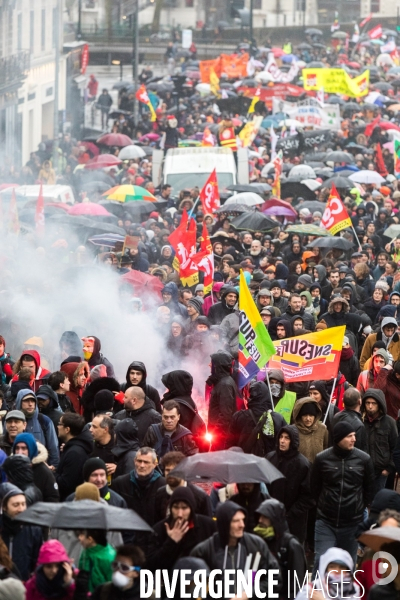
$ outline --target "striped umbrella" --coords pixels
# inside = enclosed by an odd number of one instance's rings
[[[157,200],[154,195],[142,187],[134,185],[120,185],[112,188],[103,194],[108,200],[112,200],[124,203],[128,202],[143,201],[152,201],[156,202]]]

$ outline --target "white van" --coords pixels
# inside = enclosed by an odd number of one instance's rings
[[[177,148],[168,150],[164,160],[163,150],[156,150],[153,154],[153,182],[171,185],[173,195],[178,194],[180,190],[197,186],[201,189],[214,168],[216,168],[219,192],[225,192],[228,186],[238,183],[248,183],[248,155],[246,149],[240,149],[237,154],[238,162],[237,168],[232,149],[219,147],[193,147],[191,148]]]

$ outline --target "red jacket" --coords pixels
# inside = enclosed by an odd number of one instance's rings
[[[51,373],[49,370],[45,369],[40,366],[41,362],[41,358],[39,353],[35,350],[24,350],[18,362],[22,361],[21,360],[22,356],[28,355],[35,361],[36,367],[36,374],[34,379],[30,383],[30,385],[35,393],[36,393],[40,386],[45,383],[44,379]],[[19,380],[18,372],[11,380],[13,382]]]

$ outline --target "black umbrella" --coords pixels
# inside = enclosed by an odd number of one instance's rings
[[[354,157],[350,154],[346,152],[342,151],[333,151],[329,153],[328,153],[326,157],[325,162],[329,161],[342,163],[346,163],[350,164],[354,162]]]
[[[361,109],[360,105],[358,103],[354,102],[347,102],[343,107],[343,111],[344,115],[346,112],[359,112]]]
[[[117,81],[117,82],[113,84],[112,89],[119,90],[123,88],[125,88],[133,84],[131,83],[133,82],[123,81]]]
[[[84,191],[88,193],[88,194],[95,193],[103,194],[105,192],[110,189],[110,188],[109,184],[101,181],[91,181],[89,182],[84,183],[79,187]]]
[[[333,183],[334,184],[336,188],[347,189],[353,188],[354,186],[354,182],[345,177],[337,176],[333,176],[335,177],[331,177],[324,182],[321,186],[323,188],[331,188]]]
[[[316,171],[315,172],[317,176],[317,177],[321,178],[324,180],[328,179],[328,178],[332,177],[333,173],[332,169],[329,170],[325,168],[318,168],[314,170]]]
[[[335,104],[344,105],[346,104],[344,100],[340,97],[335,95],[331,96],[330,96],[326,102],[329,104]]]
[[[324,68],[325,66],[325,64],[323,62],[319,61],[313,61],[308,64],[307,63],[307,68]]]
[[[390,91],[393,91],[393,87],[390,83],[382,81],[380,81],[375,83],[374,82],[373,88],[374,88],[382,92],[386,93]]]
[[[312,48],[313,47],[309,44],[305,42],[303,42],[296,47],[300,50],[311,50]]]
[[[223,214],[227,216],[236,216],[241,214],[244,213],[252,211],[253,209],[245,205],[235,204],[226,204],[228,205],[223,205],[214,211],[217,214]]]
[[[15,518],[19,522],[67,530],[76,529],[99,529],[112,531],[127,530],[153,532],[152,528],[136,513],[132,509],[120,508],[91,500],[83,500],[76,502],[54,503],[37,502]]]
[[[326,206],[326,204],[322,202],[318,201],[314,200],[316,201],[305,201],[295,205],[296,210],[300,211],[303,208],[307,208],[311,211],[313,212],[315,211],[319,211],[323,214],[325,210]]]
[[[323,162],[305,161],[305,165],[306,164],[311,167],[315,170],[316,169],[321,169],[325,167],[324,163]]]
[[[240,243],[236,239],[229,236],[222,231],[218,231],[218,232],[209,238],[212,244],[219,242],[224,245],[228,245],[232,246],[239,252],[243,252],[243,248]],[[242,205],[231,205],[233,207],[240,206]]]
[[[321,49],[325,49],[326,47],[327,46],[321,43],[314,43],[311,45],[315,48]]]
[[[100,233],[115,233],[126,236],[125,230],[113,224],[95,221],[91,218],[80,216],[76,216],[60,214],[55,214],[49,217],[49,221],[59,224],[72,227],[81,227],[87,229],[95,230]]]
[[[108,117],[111,119],[116,119],[121,115],[123,115],[129,117],[133,115],[134,114],[130,111],[127,111],[119,109],[118,110],[114,110],[114,111],[109,113]]]
[[[353,248],[354,244],[342,237],[331,236],[333,237],[326,237],[318,238],[307,245],[308,248],[312,248],[316,247],[333,249],[334,248],[339,249],[345,251],[349,250]]]
[[[262,195],[264,193],[273,189],[267,184],[234,184],[227,187],[227,190],[241,192],[254,192]]]
[[[230,224],[237,229],[251,231],[251,232],[260,231],[269,231],[274,228],[279,227],[279,223],[271,219],[262,213],[257,211],[245,213],[235,218]]]
[[[318,36],[322,36],[323,34],[324,33],[320,30],[316,28],[309,28],[305,30],[305,34],[313,36],[314,35]]]
[[[287,198],[291,197],[295,198],[300,197],[311,200],[315,199],[315,193],[312,191],[305,185],[301,183],[293,182],[286,182],[282,180],[281,187],[281,199],[284,200]]]
[[[219,482],[224,484],[233,483],[259,483],[263,481],[267,484],[284,477],[267,459],[250,454],[228,450],[222,450],[213,452],[197,454],[184,459],[171,471],[170,475],[188,481]]]
[[[364,146],[357,144],[353,142],[351,142],[347,144],[346,147],[348,150],[353,150],[358,153],[363,153],[367,151],[368,149]]]

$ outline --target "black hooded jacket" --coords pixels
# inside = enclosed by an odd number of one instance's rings
[[[262,434],[262,439],[264,446],[262,454],[264,456],[275,448],[279,433],[286,422],[284,418],[278,413],[272,411],[272,403],[267,385],[262,380],[251,384],[247,410],[241,410],[236,412],[231,419],[229,430],[229,447],[235,446],[239,446],[246,452],[251,453],[256,450],[252,443],[252,434],[257,426],[258,422],[267,411],[271,411],[272,420],[274,429],[273,435],[268,435]]]
[[[97,393],[102,390],[108,390],[112,392],[119,392],[121,388],[119,382],[113,377],[99,377],[93,380],[85,389],[82,396],[82,402],[84,413],[83,413],[86,423],[91,422],[94,412],[94,398]],[[116,409],[116,405],[120,408],[121,406],[116,400],[114,403],[114,410]]]
[[[101,352],[101,344],[100,340],[96,337],[90,335],[89,337],[94,338],[94,346],[92,355],[88,361],[87,361],[89,365],[90,369],[98,365],[103,364],[106,366],[107,374],[108,377],[115,377],[114,370],[112,364],[105,358]]]
[[[34,483],[34,478],[32,465],[30,459],[26,456],[20,454],[16,454],[7,458],[3,463],[2,468],[7,476],[9,482],[20,488],[24,492],[28,506],[43,500],[42,494],[39,488]]]
[[[286,510],[289,529],[300,541],[303,541],[305,532],[305,525],[307,512],[314,504],[310,489],[310,478],[311,464],[309,460],[299,452],[299,436],[298,429],[292,425],[286,425],[280,430],[279,435],[286,432],[290,438],[290,446],[287,452],[280,451],[279,446],[279,436],[278,438],[275,451],[269,453],[266,457],[285,477],[274,481],[268,487],[271,496],[284,504]]]
[[[138,436],[139,444],[142,446],[143,440],[150,425],[160,423],[161,421],[161,415],[155,410],[153,402],[148,398],[146,396],[143,406],[135,410],[131,410],[123,409],[114,416],[114,419],[118,421],[130,418],[135,421],[138,429]]]
[[[64,501],[67,496],[75,491],[76,487],[84,482],[82,469],[84,464],[89,457],[93,449],[93,438],[90,431],[84,429],[78,436],[74,437],[66,443],[60,457],[60,461],[56,473],[56,480],[59,488],[60,500]]]
[[[257,523],[255,512],[258,507],[262,502],[270,497],[269,494],[261,491],[259,483],[255,483],[253,490],[250,494],[245,494],[240,491],[240,487],[238,493],[231,496],[230,500],[244,508],[247,513],[245,524],[245,531],[252,533],[254,528]]]
[[[51,419],[57,433],[57,426],[60,419],[63,413],[59,405],[57,393],[48,385],[43,385],[39,387],[37,392],[37,396],[44,395],[50,399],[49,405],[45,408],[39,408],[39,412],[45,415]]]
[[[115,458],[117,463],[117,467],[113,477],[115,478],[130,472],[134,467],[134,458],[138,449],[140,448],[138,437],[138,428],[136,422],[129,418],[127,418],[117,422],[115,429],[115,433],[116,439],[115,444],[111,451]]]
[[[367,433],[362,418],[361,413],[350,409],[344,408],[345,409],[335,414],[332,421],[333,428],[337,422],[345,421],[352,425],[353,429],[356,434],[356,440],[355,447],[367,453],[368,453],[368,448]]]
[[[246,563],[247,556],[251,554],[254,558],[258,551],[261,555],[259,566],[260,571],[266,569],[266,574],[260,578],[260,590],[267,593],[268,589],[268,571],[274,569],[280,569],[277,561],[269,550],[265,542],[259,537],[253,534],[245,532],[238,542],[235,548],[230,548],[235,552],[228,552],[229,534],[231,522],[234,516],[239,511],[246,514],[245,509],[238,505],[230,501],[226,501],[218,506],[216,515],[218,532],[213,534],[211,537],[197,545],[192,551],[190,555],[204,560],[212,571],[214,569],[219,569],[223,571],[226,569],[243,570]],[[279,585],[273,590],[275,591],[279,590]],[[227,594],[223,593],[222,598]]]
[[[161,403],[163,404],[169,400],[174,400],[179,403],[180,409],[180,424],[190,430],[195,438],[206,434],[206,427],[197,410],[197,406],[191,396],[193,387],[193,377],[189,372],[182,370],[175,370],[163,375],[161,381],[168,391],[163,396]]]
[[[220,325],[223,319],[227,316],[235,312],[235,307],[227,306],[226,302],[226,298],[227,294],[232,293],[236,294],[236,298],[238,298],[238,293],[235,287],[229,286],[224,286],[221,291],[221,300],[212,306],[211,307],[208,314],[208,318],[212,326],[213,325]]]
[[[364,425],[367,433],[367,442],[369,451],[374,467],[376,477],[380,475],[384,469],[394,473],[395,468],[392,456],[397,442],[398,434],[396,422],[393,418],[387,415],[387,410],[385,396],[381,390],[370,388],[363,395],[361,410],[363,414]],[[371,421],[368,417],[365,411],[365,402],[367,398],[372,398],[379,404],[379,417]]]
[[[213,386],[210,397],[208,419],[208,427],[213,436],[213,450],[225,449],[229,428],[232,417],[236,411],[236,402],[237,388],[234,380],[231,375],[232,371],[232,357],[228,352],[220,351],[211,355],[212,375],[207,379],[207,384]]]
[[[129,374],[131,369],[136,370],[142,372],[143,376],[142,379],[138,385],[145,393],[146,396],[152,401],[157,412],[161,413],[161,408],[160,397],[159,393],[156,388],[147,383],[147,371],[144,363],[140,361],[132,361],[127,370],[126,377],[126,382],[121,385],[121,390],[125,392],[128,388],[132,387],[132,383],[130,381]]]
[[[293,574],[295,573],[299,582],[303,581],[307,571],[307,565],[303,547],[293,534],[289,533],[284,504],[275,499],[270,499],[263,502],[257,509],[257,516],[262,515],[270,520],[272,527],[274,528],[275,536],[272,540],[267,540],[268,548],[278,560],[281,571],[283,586],[279,597],[290,600],[295,598],[297,591],[293,586],[294,581]]]

